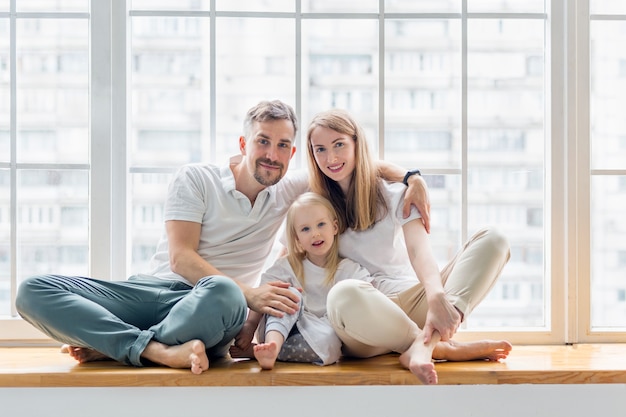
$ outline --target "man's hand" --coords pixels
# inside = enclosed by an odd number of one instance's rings
[[[430,201],[428,189],[424,178],[419,175],[412,175],[408,180],[408,187],[405,194],[403,210],[403,215],[405,219],[410,215],[411,205],[415,206],[421,215],[421,219],[427,233],[430,233]]]
[[[456,332],[461,322],[462,317],[458,310],[447,300],[444,293],[440,293],[431,300],[429,300],[429,307],[425,324],[423,329],[425,333],[424,343],[428,343],[430,340],[434,331],[438,331],[442,341],[446,341],[452,338]]]
[[[256,288],[249,288],[243,291],[250,309],[262,314],[268,314],[277,317],[283,317],[284,313],[293,314],[298,310],[299,297],[288,289],[291,284],[279,281],[268,283]]]

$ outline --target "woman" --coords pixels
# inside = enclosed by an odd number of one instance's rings
[[[307,152],[312,191],[323,195],[331,201],[339,215],[340,255],[358,262],[376,276],[372,284],[348,279],[335,285],[328,295],[328,313],[330,321],[343,343],[345,354],[360,357],[369,357],[394,351],[401,353],[400,362],[426,384],[438,383],[432,359],[455,360],[487,359],[495,361],[506,358],[512,346],[506,341],[454,342],[450,340],[463,320],[489,292],[509,258],[509,246],[506,238],[494,229],[483,229],[472,237],[452,261],[440,273],[432,252],[426,231],[415,209],[407,219],[402,216],[404,185],[384,182],[379,176],[362,130],[347,112],[336,109],[318,114],[311,122],[307,136]]]

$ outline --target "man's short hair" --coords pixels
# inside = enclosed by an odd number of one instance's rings
[[[277,120],[288,120],[292,123],[294,130],[294,138],[297,131],[297,118],[292,107],[285,103],[279,100],[274,100],[270,101],[261,101],[247,112],[243,125],[245,137],[249,136],[251,132],[253,123],[258,122],[263,122]]]

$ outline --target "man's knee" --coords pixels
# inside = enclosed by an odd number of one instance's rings
[[[34,276],[27,278],[19,285],[16,297],[16,309],[20,315],[25,316],[34,308],[42,304],[37,299],[42,294],[42,290],[48,281],[48,277],[44,275],[39,276]]]
[[[210,276],[202,279],[196,285],[196,291],[199,296],[203,298],[207,298],[206,302],[201,302],[201,305],[213,312],[218,311],[222,313],[225,317],[232,313],[230,319],[237,323],[244,324],[247,313],[247,303],[242,291],[239,287],[232,279],[222,276]]]

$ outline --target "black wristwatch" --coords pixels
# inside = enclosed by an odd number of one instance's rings
[[[407,186],[408,186],[408,181],[409,177],[416,174],[420,176],[421,176],[421,173],[419,169],[412,169],[414,170],[409,170],[405,175],[402,182]]]

